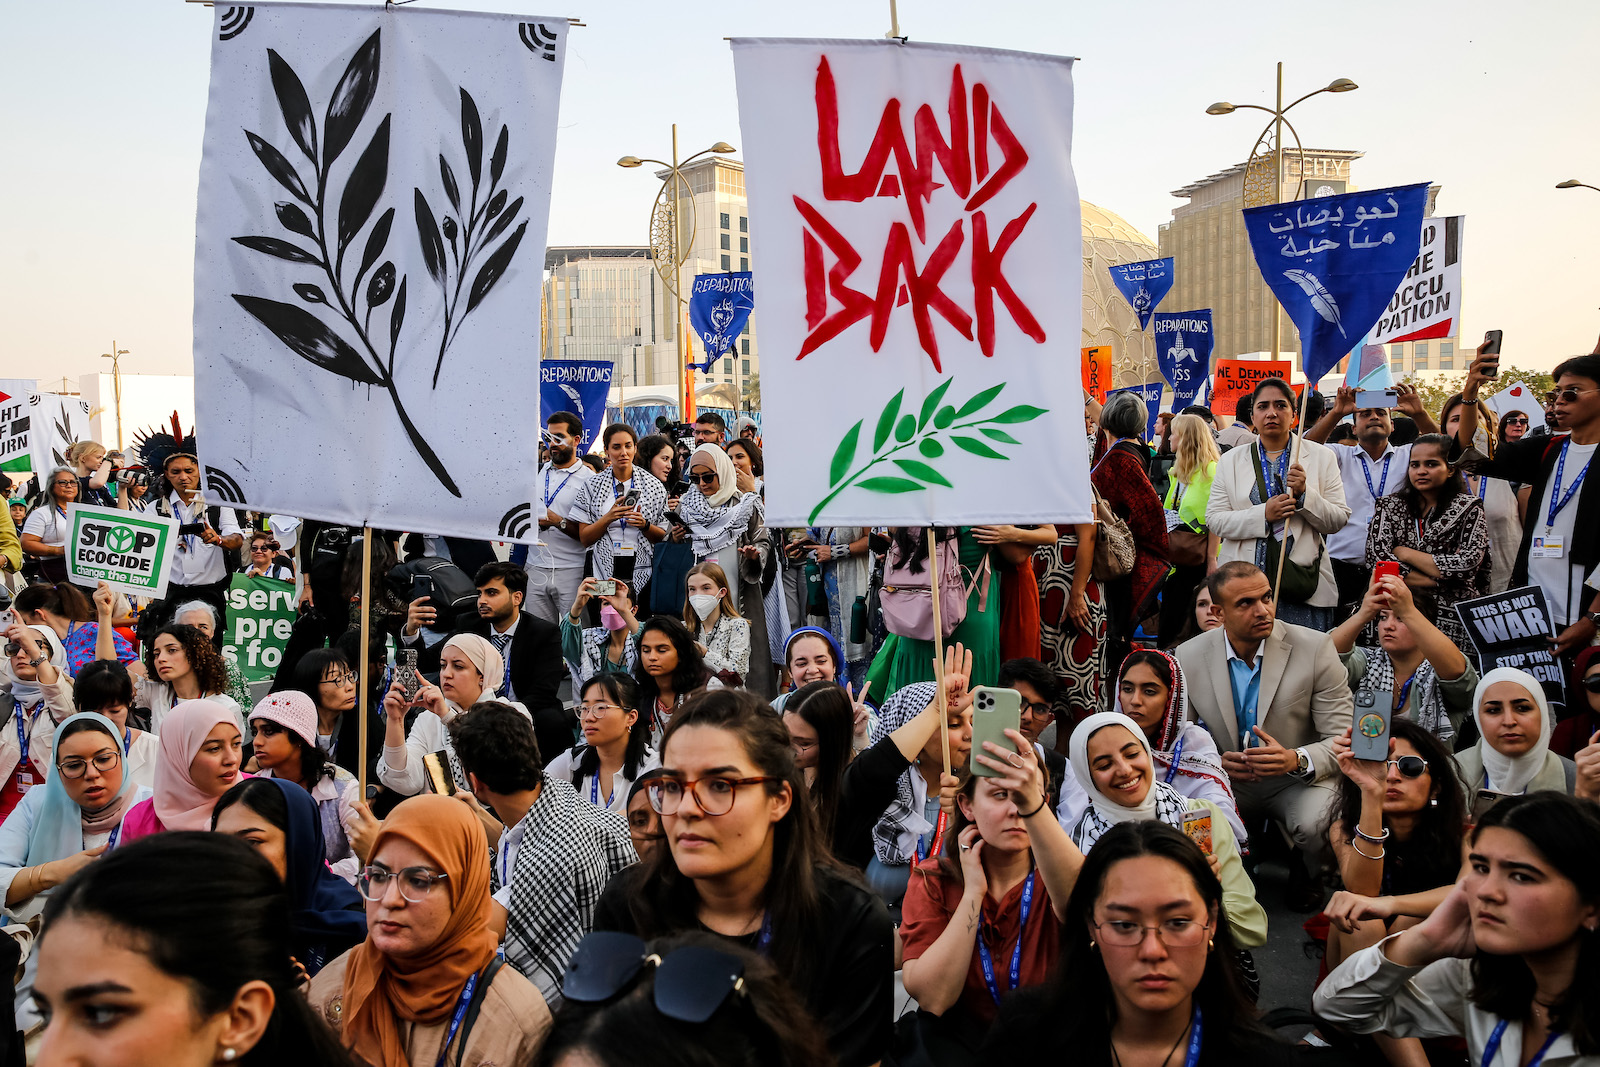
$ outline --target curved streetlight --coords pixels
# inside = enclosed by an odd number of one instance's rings
[[[1576,179],[1570,179],[1559,183],[1554,187],[1558,189],[1583,188],[1588,188],[1600,192],[1600,187],[1584,183]]]
[[[101,354],[101,358],[111,359],[113,363],[114,404],[117,433],[117,439],[119,452],[124,446],[120,404],[120,356],[129,354],[128,350],[119,349],[113,340],[112,352]]]
[[[688,252],[682,248],[682,229],[677,213],[676,202],[682,198],[681,192],[675,192],[672,201],[673,240],[671,268],[673,288],[677,306],[675,313],[675,339],[676,389],[679,419],[687,418],[690,404],[685,391],[686,352],[683,320],[685,312],[685,302],[682,291],[681,269]],[[736,152],[736,148],[725,141],[718,141],[710,147],[680,161],[678,157],[677,126],[672,124],[672,162],[627,154],[616,161],[618,166],[627,169],[635,169],[647,163],[667,168],[658,202],[665,196],[667,189],[676,185],[688,186],[681,172],[688,164],[704,156],[715,154],[724,155]],[[688,197],[691,221],[694,217],[693,194],[691,190]],[[692,220],[688,232],[692,243],[695,227]],[[654,225],[652,225],[651,246],[655,245]],[[662,274],[659,263],[656,270]]]

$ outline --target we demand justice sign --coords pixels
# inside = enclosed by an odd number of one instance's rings
[[[165,594],[170,567],[170,559],[178,538],[178,522],[173,518],[132,513],[112,508],[74,504],[69,507],[69,531],[67,561],[69,581],[91,587],[102,580],[127,595],[160,598]]]

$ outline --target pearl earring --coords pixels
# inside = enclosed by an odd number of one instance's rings
[[[1438,806],[1438,798],[1433,796],[1430,800],[1430,807],[1435,808]]]
[[[231,1062],[235,1060],[237,1056],[237,1051],[231,1047],[223,1049],[222,1058],[224,1062]]]

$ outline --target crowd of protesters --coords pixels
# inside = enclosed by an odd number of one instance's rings
[[[710,414],[641,439],[627,424],[607,425],[586,457],[583,421],[564,411],[547,420],[536,545],[516,546],[240,513],[205,500],[193,437],[159,434],[128,455],[83,441],[0,517],[0,565],[13,592],[0,679],[9,719],[0,729],[0,968],[15,964],[15,997],[0,1042],[42,1064],[721,1064],[958,1065],[1057,1057],[1110,1067],[1249,1063],[1600,1064],[1600,494],[1586,479],[1600,435],[1600,353],[1560,363],[1542,424],[1488,413],[1484,356],[1439,413],[1402,386],[1395,411],[1262,381],[1227,425],[1203,406],[1164,416],[1148,442],[1144,402],[1124,393],[1086,407],[1087,441],[1063,426],[1060,449],[1087,451],[1096,522],[950,528],[768,527],[759,428]],[[146,604],[67,580],[66,507],[75,502],[155,511],[181,524],[166,597]],[[1457,604],[1528,585],[1544,589],[1559,682],[1479,659]],[[274,680],[251,689],[222,649],[234,575],[296,583],[300,609]],[[1292,1029],[1259,1011],[1262,954],[1280,895],[1321,956],[1319,980],[1271,999],[1301,1005]],[[935,576],[947,594],[938,635],[929,608]],[[1287,868],[1287,884],[1266,889],[1263,864]]]

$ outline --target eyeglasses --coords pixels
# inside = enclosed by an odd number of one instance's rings
[[[357,680],[356,675],[352,672],[344,672],[331,677],[322,679],[320,684],[331,684],[337,686],[342,687],[348,684],[354,684]]]
[[[612,931],[596,931],[585,936],[575,951],[561,984],[564,999],[581,1003],[604,1003],[633,986],[648,965],[656,969],[653,996],[655,1007],[666,1017],[693,1024],[704,1024],[730,996],[744,994],[743,963],[735,956],[708,947],[693,945],[680,947],[663,954],[648,953],[645,943],[635,935]]]
[[[76,479],[70,480],[59,480],[52,483],[53,488],[77,487],[78,483]]]
[[[581,704],[578,709],[580,719],[602,719],[606,713],[612,709],[627,710],[614,703],[598,703],[594,704]]]
[[[279,549],[279,544],[274,542],[270,543],[261,542],[252,545],[252,552],[258,552],[275,551]]]
[[[1101,942],[1112,947],[1133,948],[1142,945],[1148,932],[1154,933],[1164,946],[1171,948],[1184,948],[1197,946],[1206,940],[1211,924],[1184,918],[1171,918],[1152,926],[1124,920],[1107,920],[1093,925]]]
[[[447,874],[435,873],[424,867],[407,867],[395,872],[380,866],[367,866],[358,877],[358,886],[363,896],[369,901],[378,902],[383,901],[391,880],[398,878],[401,895],[408,902],[421,903],[427,899],[436,884],[449,879]]]
[[[1515,417],[1506,420],[1506,425],[1527,425],[1530,421],[1525,417]]]
[[[83,758],[67,758],[57,764],[57,769],[62,778],[74,780],[82,778],[86,775],[89,763],[92,762],[97,772],[105,773],[118,764],[121,759],[121,754],[114,750],[106,750],[96,754],[90,761]]]
[[[690,472],[687,476],[690,481],[696,484],[709,484],[717,481],[717,476],[715,472],[700,474]]]
[[[735,778],[720,776],[712,776],[695,780],[667,777],[651,780],[646,787],[652,808],[660,815],[673,815],[677,813],[686,792],[692,793],[696,803],[705,815],[714,817],[726,814],[731,810],[739,787],[781,780],[770,776]]]
[[[1583,687],[1588,691],[1594,693],[1600,693],[1600,675],[1591,675],[1582,680]]]
[[[1021,714],[1040,719],[1053,717],[1053,710],[1051,704],[1044,702],[1034,702],[1022,701],[1020,707]]]
[[[1546,399],[1549,404],[1558,401],[1569,403],[1575,403],[1580,395],[1596,392],[1600,392],[1600,389],[1580,389],[1573,387],[1565,387],[1546,393]]]
[[[1407,755],[1385,762],[1386,767],[1395,767],[1403,777],[1409,779],[1416,779],[1428,771],[1427,763],[1422,757],[1414,755]]]

